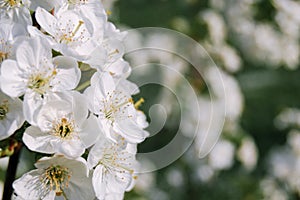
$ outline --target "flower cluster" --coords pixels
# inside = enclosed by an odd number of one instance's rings
[[[59,196],[68,199],[122,199],[125,191],[130,190],[134,186],[138,164],[135,158],[137,144],[141,142],[148,136],[148,132],[144,130],[148,125],[145,115],[138,108],[143,99],[135,103],[131,96],[139,92],[137,85],[127,80],[131,72],[131,66],[122,58],[124,50],[122,42],[126,35],[108,21],[106,12],[99,0],[48,0],[44,1],[32,0],[0,0],[0,62],[1,66],[0,85],[0,139],[6,139],[13,135],[15,131],[22,127],[26,128],[22,136],[22,142],[32,151],[47,155],[37,161],[35,165],[37,169],[27,173],[13,183],[16,198],[29,200],[40,199],[54,199]],[[82,81],[82,70],[83,66],[93,72],[91,79],[79,86]]]

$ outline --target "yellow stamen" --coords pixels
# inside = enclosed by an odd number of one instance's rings
[[[70,136],[74,130],[74,128],[72,127],[74,127],[72,123],[68,122],[69,121],[65,118],[62,118],[60,122],[61,123],[56,124],[55,128],[54,129],[54,134],[62,138],[66,138]]]
[[[0,62],[2,62],[6,59],[8,58],[8,54],[9,53],[0,51]]]
[[[63,194],[64,196],[64,189],[68,187],[70,178],[71,178],[71,174],[68,169],[69,168],[65,168],[58,165],[54,166],[51,166],[46,169],[44,174],[41,175],[40,179],[43,185],[47,188],[47,186],[50,190],[54,190],[57,196],[61,196]]]
[[[121,103],[116,105],[114,104],[112,104],[108,107],[110,108],[104,111],[105,115],[105,118],[110,119],[112,119],[113,115],[113,113],[114,113],[120,110],[120,108],[128,104],[128,103],[132,103],[133,102],[132,98],[130,98]],[[102,111],[101,109],[100,111]]]
[[[112,13],[110,10],[106,10],[106,14],[109,15],[113,14]]]
[[[137,110],[144,102],[144,99],[142,98],[140,98],[134,105],[134,106]]]
[[[16,5],[18,3],[14,0],[8,0],[9,5],[12,7]]]
[[[65,42],[67,44],[74,41],[74,37],[79,30],[80,28],[80,27],[85,23],[81,20],[80,19],[77,25],[71,33],[69,32],[62,34],[62,36],[60,38],[60,42]]]
[[[50,75],[44,78],[41,73],[33,75],[32,75],[29,80],[28,87],[29,88],[42,95],[45,93],[48,88],[50,88],[50,82],[53,77],[56,76],[57,72],[55,68]]]
[[[82,25],[83,23],[84,25],[84,22],[80,20],[79,21],[78,25],[77,25],[72,33],[72,37],[76,36],[75,35],[78,31]]]
[[[120,53],[118,49],[115,49],[115,50],[109,53],[108,56],[110,56],[110,57],[114,55],[115,54],[116,54]]]

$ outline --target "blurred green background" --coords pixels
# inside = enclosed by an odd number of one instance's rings
[[[299,28],[299,18],[292,9],[299,9],[300,5],[298,1],[288,1],[282,4],[278,1],[258,0],[230,0],[226,1],[192,0],[119,0],[113,5],[112,10],[111,20],[117,24],[131,28],[148,27],[164,27],[182,32],[212,50],[207,49],[218,65],[238,83],[243,97],[243,109],[237,123],[239,128],[232,131],[237,132],[242,132],[242,137],[246,136],[252,138],[257,149],[257,163],[252,170],[246,170],[242,163],[234,156],[233,164],[225,169],[216,170],[215,175],[207,181],[199,180],[195,174],[195,166],[187,162],[184,156],[171,165],[152,174],[155,180],[152,186],[142,190],[135,190],[126,195],[126,199],[210,199],[243,199],[247,200],[264,199],[299,199],[300,178],[295,171],[300,171],[300,166],[291,164],[290,176],[296,176],[294,182],[290,181],[288,175],[283,176],[276,174],[277,169],[273,169],[272,154],[277,149],[288,149],[288,151],[293,152],[293,147],[288,141],[290,131],[299,129],[296,116],[286,121],[283,129],[276,126],[276,117],[287,108],[293,108],[296,113],[300,105],[300,85],[299,52],[292,51],[297,57],[281,55],[286,51],[288,55],[290,45],[280,41],[288,41],[299,48],[299,33],[295,35],[281,25],[285,22]],[[223,44],[233,49],[240,61],[238,68],[233,70],[221,59],[217,49],[221,46],[213,39],[211,27],[215,26],[217,34],[220,30],[226,31],[226,36],[221,39]],[[160,135],[150,139],[154,142],[147,141],[139,147],[141,151],[161,141],[168,142],[171,138],[163,140],[168,134]],[[240,142],[235,139],[241,136],[229,133],[223,133],[224,138],[235,145],[237,151]],[[225,29],[218,29],[219,23],[207,22],[216,16],[221,20]],[[174,180],[183,183],[173,184],[167,179],[170,173],[174,175]],[[252,23],[248,31],[238,29],[247,24]],[[155,96],[156,90],[147,90],[150,96]],[[166,127],[163,132],[172,132],[173,127]],[[143,108],[148,108],[152,102],[146,102]],[[294,161],[299,159],[297,154],[293,153]],[[268,42],[267,40],[278,40],[279,45],[275,42]],[[282,17],[285,13],[289,18]],[[293,8],[293,2],[298,5]],[[231,138],[225,135],[235,135]],[[266,44],[260,43],[262,39]],[[206,15],[208,12],[214,15]]]

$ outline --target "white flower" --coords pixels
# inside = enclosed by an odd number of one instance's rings
[[[114,81],[112,77],[107,73],[97,73],[92,77],[91,84],[92,86],[87,89],[85,93],[86,93],[90,102],[90,109],[93,113],[97,114],[101,126],[106,136],[113,139],[113,134],[117,133],[123,137],[129,142],[134,143],[140,143],[148,136],[148,132],[147,132],[142,129],[145,128],[146,124],[141,122],[144,121],[142,116],[143,114],[137,111],[133,103],[131,96],[125,91],[119,90]]]
[[[57,197],[63,197],[64,199],[89,200],[93,200],[95,196],[94,192],[93,192],[91,180],[88,176],[89,171],[87,167],[86,162],[83,158],[79,158],[72,160],[66,158],[61,156],[55,156],[53,157],[44,157],[37,161],[35,165],[37,169],[29,172],[25,174],[20,178],[13,183],[13,187],[17,195],[26,200],[53,200]]]
[[[280,112],[280,114],[276,117],[274,121],[275,121],[275,126],[279,129],[284,129],[290,127],[300,127],[300,110],[296,108],[285,108],[284,110]]]
[[[0,91],[0,140],[2,140],[8,137],[13,134],[16,130],[20,128],[24,122],[24,119],[22,106],[22,102],[21,100],[17,98],[13,99],[7,96]]]
[[[47,11],[41,8],[37,8],[36,13],[36,17],[37,21],[42,28],[50,35],[48,36],[44,35],[38,32],[37,29],[29,29],[31,34],[34,36],[38,35],[46,38],[50,43],[55,50],[60,52],[64,55],[73,57],[79,60],[88,64],[103,64],[105,59],[106,53],[102,46],[98,46],[96,39],[103,38],[103,30],[100,25],[104,20],[104,18],[93,16],[85,17],[81,12],[72,10],[62,10],[53,16]],[[93,21],[97,21],[96,25],[99,25],[98,30],[95,30],[95,26],[93,26]]]
[[[235,148],[233,144],[231,142],[224,140],[222,140],[217,143],[212,151],[209,155],[209,163],[213,168],[217,170],[221,170],[228,169],[233,165]]]
[[[9,22],[7,21],[3,21],[5,22],[0,22],[0,64],[6,59],[10,58],[11,59],[15,58],[15,54],[16,48],[22,40],[24,38],[19,36],[25,36],[26,34],[26,29],[22,26],[24,25]]]
[[[293,129],[289,132],[288,137],[288,143],[292,149],[294,153],[298,156],[300,155],[300,131]]]
[[[224,43],[227,33],[226,26],[224,21],[222,17],[217,13],[211,10],[206,10],[205,12],[201,13],[200,14],[201,19],[203,19],[208,26],[208,29],[212,43],[216,44],[216,45]]]
[[[77,85],[80,79],[80,72],[76,60],[70,57],[58,56],[52,59],[51,48],[42,42],[38,39],[30,39],[26,40],[20,44],[16,52],[16,61],[8,59],[3,62],[1,68],[1,88],[3,92],[12,97],[18,97],[24,95],[24,114],[27,121],[32,124],[36,124],[37,114],[51,93],[56,92],[60,92],[74,89]]]
[[[0,17],[1,21],[6,20],[8,20],[15,23],[19,23],[24,25],[24,27],[25,27],[32,24],[32,20],[31,18],[30,11],[26,7],[22,5],[21,0],[0,0]]]
[[[258,154],[256,146],[254,142],[251,138],[246,138],[244,139],[243,139],[242,143],[237,153],[238,158],[248,171],[249,170],[253,170],[257,164]]]
[[[134,154],[130,153],[126,150],[126,142],[122,138],[118,140],[118,143],[114,143],[110,141],[103,137],[94,145],[89,154],[88,159],[88,164],[90,168],[95,168],[92,179],[94,190],[98,199],[102,200],[109,198],[106,196],[110,196],[110,199],[122,199],[123,193],[128,190],[132,189],[132,184],[135,178],[134,171],[136,167],[137,163]]]
[[[89,147],[95,143],[100,132],[96,118],[93,114],[88,117],[88,110],[86,100],[80,93],[74,92],[69,98],[69,100],[55,100],[47,102],[40,111],[37,123],[39,127],[32,126],[27,128],[23,136],[23,140],[28,148],[34,151],[51,154],[54,153],[62,154],[70,158],[75,158],[80,156],[84,153],[85,149]]]

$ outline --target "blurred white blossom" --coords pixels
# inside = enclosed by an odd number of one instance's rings
[[[247,170],[253,170],[256,166],[258,158],[258,151],[256,146],[253,140],[249,138],[244,138],[242,141],[242,143],[238,150],[237,155],[239,160],[240,160]]]
[[[215,169],[219,170],[223,170],[228,169],[233,165],[234,161],[234,157],[235,147],[231,142],[224,140],[220,140],[215,146],[211,153],[209,154],[208,159],[209,164]]]

